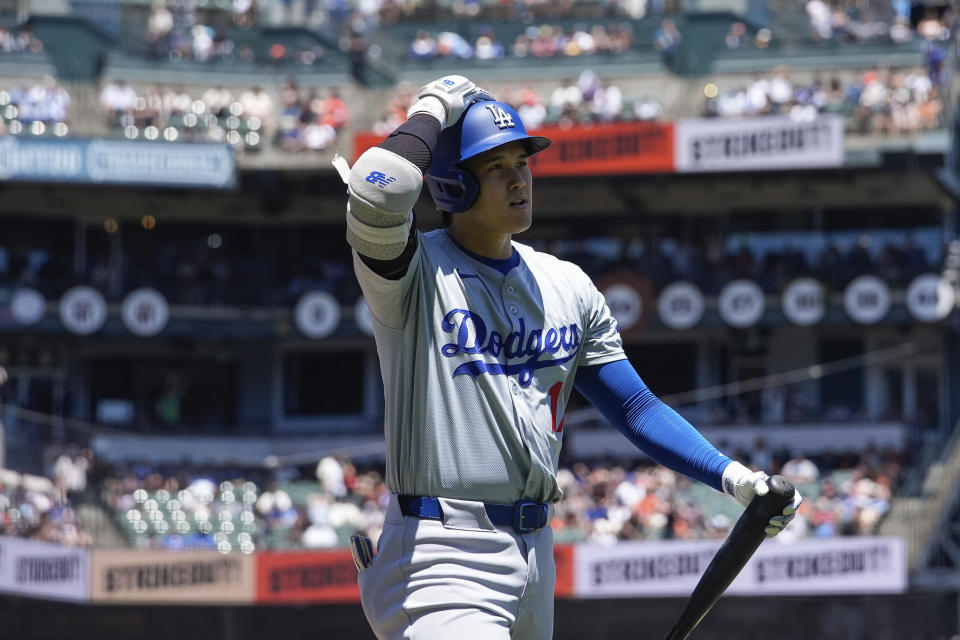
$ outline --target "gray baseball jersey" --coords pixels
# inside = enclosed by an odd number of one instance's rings
[[[563,414],[579,366],[601,364],[625,358],[616,323],[598,290],[579,267],[514,241],[521,262],[506,275],[468,255],[442,229],[419,235],[419,246],[403,278],[390,281],[370,270],[354,251],[354,267],[371,314],[384,385],[387,456],[386,481],[391,492],[507,503],[523,498],[546,502],[559,500],[562,495],[555,478],[563,433]]]

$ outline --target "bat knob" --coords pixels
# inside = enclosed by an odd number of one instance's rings
[[[795,487],[784,477],[780,475],[775,475],[767,479],[767,483],[771,493],[782,496],[790,500],[792,500],[795,494]]]
[[[749,506],[747,510],[761,520],[766,520],[773,516],[780,514],[782,510],[792,503],[796,491],[791,482],[781,475],[775,475],[767,479],[768,492],[764,495],[755,497]]]

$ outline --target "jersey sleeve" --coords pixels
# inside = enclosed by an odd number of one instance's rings
[[[584,316],[584,333],[580,361],[579,365],[586,366],[603,364],[626,358],[616,321],[609,309],[603,296],[586,274],[578,269],[578,274],[583,283],[582,288],[584,295],[582,301]]]
[[[418,239],[417,246],[403,275],[396,279],[385,277],[368,266],[356,250],[352,251],[354,269],[367,305],[373,318],[386,327],[393,329],[403,328],[408,307],[412,302],[411,297],[421,273],[419,266],[424,250],[422,238]]]

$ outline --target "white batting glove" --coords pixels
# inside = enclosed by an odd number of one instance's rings
[[[418,94],[418,99],[410,108],[407,113],[408,118],[417,113],[427,113],[438,119],[443,129],[456,123],[466,108],[478,100],[494,100],[492,94],[478,87],[465,77],[457,75],[449,75],[429,83],[421,88]]]
[[[761,471],[752,471],[741,463],[734,461],[725,468],[722,477],[722,486],[725,493],[736,500],[745,507],[749,505],[753,498],[758,495],[766,495],[769,490],[767,483],[768,475]],[[774,537],[784,529],[793,519],[802,500],[799,491],[795,491],[791,504],[784,508],[781,514],[773,517],[769,520],[768,525],[764,530],[768,537]]]

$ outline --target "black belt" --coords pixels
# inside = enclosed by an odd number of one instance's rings
[[[499,526],[512,526],[517,532],[524,533],[531,532],[547,526],[549,517],[548,504],[524,500],[520,500],[513,504],[496,504],[484,503],[485,510],[492,524]],[[402,494],[397,497],[402,514],[423,519],[442,520],[443,515],[440,501],[434,497],[406,495]]]

